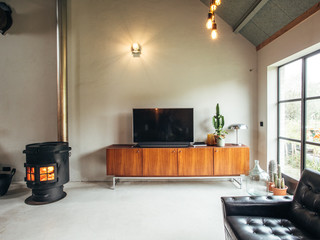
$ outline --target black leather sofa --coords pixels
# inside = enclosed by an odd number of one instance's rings
[[[294,196],[263,196],[231,197],[221,197],[222,202],[224,217],[225,239],[230,240],[240,239],[245,240],[253,240],[257,239],[266,240],[295,240],[320,239],[320,173],[307,169],[303,172],[295,192]]]

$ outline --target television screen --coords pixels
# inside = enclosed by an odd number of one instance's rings
[[[174,109],[156,108],[151,109],[133,109],[133,138],[134,142],[139,143],[147,143],[172,144],[184,142],[184,143],[189,142],[187,143],[193,142],[193,108],[178,108]]]

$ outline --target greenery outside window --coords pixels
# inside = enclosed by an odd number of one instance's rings
[[[313,53],[281,66],[278,69],[278,161],[282,167],[282,172],[291,178],[299,180],[301,172],[305,168],[309,168],[320,171],[320,51]]]

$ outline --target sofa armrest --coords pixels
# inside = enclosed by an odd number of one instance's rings
[[[288,213],[292,202],[293,196],[246,196],[244,197],[221,197],[223,207],[224,219],[227,216],[256,216],[273,217],[277,217],[281,218],[286,217]]]

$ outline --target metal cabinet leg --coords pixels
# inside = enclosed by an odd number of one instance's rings
[[[231,179],[234,180],[231,182],[235,182],[238,183],[239,187],[239,189],[242,189],[242,179],[240,176],[239,178],[235,178]]]
[[[116,181],[116,177],[113,177],[112,180],[113,180],[113,184],[112,189],[115,190]]]

